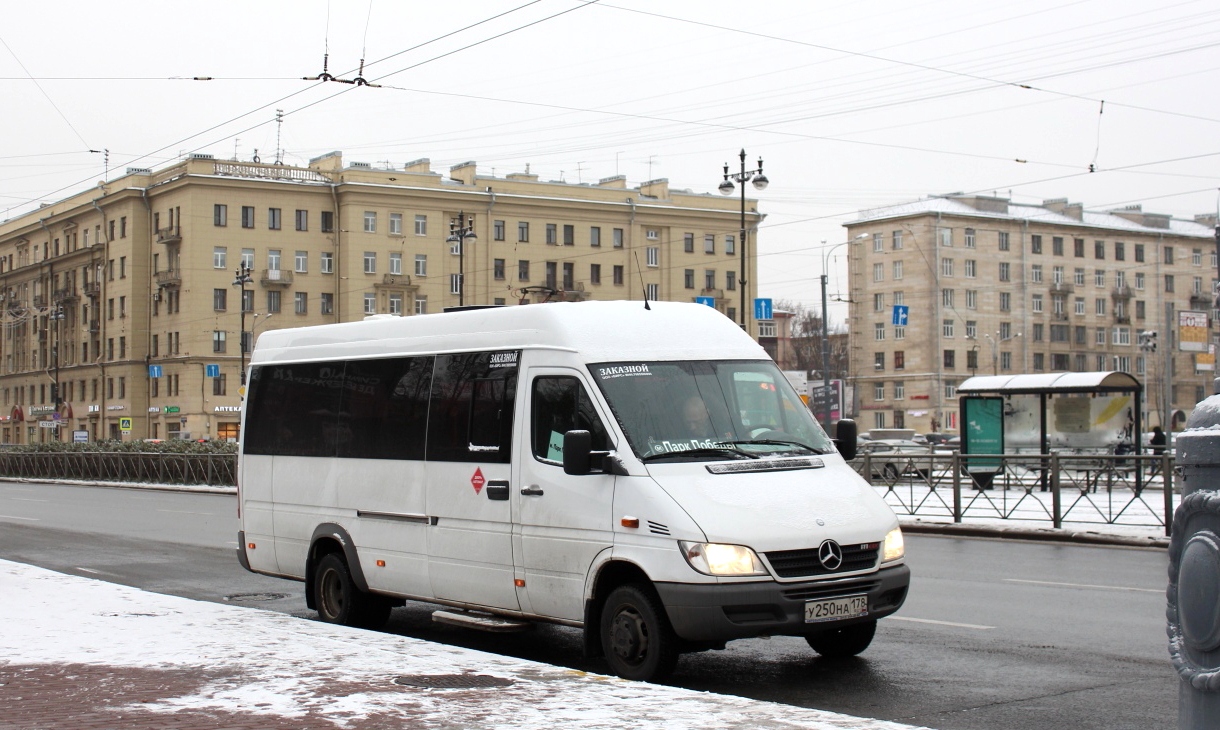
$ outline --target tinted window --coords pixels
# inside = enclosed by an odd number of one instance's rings
[[[506,463],[510,462],[513,411],[519,351],[442,355],[436,357],[431,392],[431,405],[426,453],[429,460],[448,461],[476,461]]]
[[[246,420],[245,454],[332,457],[336,455],[336,436],[343,371],[343,363],[303,363],[299,364],[259,366],[252,369]]]
[[[346,362],[337,435],[338,439],[337,452],[339,457],[381,459],[424,459],[429,394],[431,387],[433,357],[423,357],[352,361]]]
[[[554,462],[562,462],[563,435],[569,430],[587,430],[592,434],[592,450],[601,451],[610,449],[605,429],[597,414],[587,393],[579,381],[571,377],[542,377],[534,380],[532,398],[532,451],[537,458]]]

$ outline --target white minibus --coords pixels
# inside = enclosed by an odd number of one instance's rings
[[[583,629],[587,654],[604,656],[613,672],[628,679],[655,680],[671,671],[681,653],[717,648],[734,639],[774,635],[800,636],[825,657],[855,656],[871,643],[878,619],[899,610],[910,584],[901,531],[893,511],[845,461],[855,455],[855,425],[840,421],[835,440],[826,435],[768,354],[728,318],[704,304],[614,301],[485,308],[409,317],[374,316],[358,322],[264,332],[252,354],[243,417],[239,471],[239,561],[250,571],[304,581],[306,602],[325,621],[376,629],[406,600],[439,604],[434,619],[489,630],[512,630],[545,621]]]

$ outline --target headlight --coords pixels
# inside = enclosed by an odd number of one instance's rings
[[[887,562],[903,558],[905,554],[904,541],[901,529],[896,527],[887,534],[884,541],[882,562]]]
[[[685,558],[692,568],[699,572],[710,575],[767,575],[766,570],[753,550],[747,547],[734,545],[680,542],[679,545]]]

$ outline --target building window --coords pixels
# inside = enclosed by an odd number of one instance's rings
[[[255,210],[253,206],[242,206],[242,227],[249,229],[254,228],[254,216]]]
[[[937,231],[938,244],[942,247],[952,247],[952,229],[948,228],[939,228]]]
[[[735,235],[725,235],[724,250],[725,254],[730,255],[735,253]]]
[[[947,289],[942,289],[942,306],[949,308],[954,307],[954,290],[946,288]]]
[[[414,312],[418,315],[426,314],[428,310],[427,307],[427,295],[417,295],[414,302]]]
[[[1074,311],[1076,315],[1085,315],[1085,299],[1082,297],[1077,297],[1074,301]]]
[[[894,340],[904,340],[906,327],[902,326],[896,326],[894,329]]]
[[[325,233],[329,233],[334,231],[334,215],[332,211],[323,211],[321,214],[321,231]]]
[[[333,293],[322,293],[320,297],[320,314],[327,315],[333,314]]]
[[[363,269],[365,274],[372,274],[376,272],[376,252],[365,251],[363,255]]]
[[[946,369],[951,369],[955,368],[955,350],[943,350],[943,367]]]
[[[646,247],[646,265],[649,267],[659,267],[659,247]]]
[[[1044,338],[1044,325],[1041,323],[1034,323],[1032,327],[1032,340],[1035,342],[1041,342]]]
[[[965,290],[966,304],[967,309],[977,309],[977,290]]]
[[[1031,254],[1042,254],[1042,236],[1036,234],[1031,236]]]
[[[967,320],[965,324],[965,337],[968,339],[977,339],[977,321],[973,320]]]
[[[1032,294],[1031,308],[1034,313],[1041,313],[1044,311],[1043,304],[1043,298],[1041,294]]]
[[[1166,244],[1162,246],[1163,258],[1163,263],[1171,266],[1174,262],[1174,250],[1172,245]]]
[[[402,274],[402,254],[395,252],[389,254],[389,274],[397,276]]]
[[[726,284],[725,286],[726,290],[736,290],[736,275],[734,271],[726,271]]]
[[[530,281],[530,262],[527,260],[518,260],[518,280],[522,282],[526,282]]]
[[[1052,254],[1055,256],[1064,256],[1065,252],[1064,247],[1064,238],[1060,236],[1052,237]]]
[[[391,293],[389,297],[389,312],[391,315],[400,316],[403,314],[403,295],[400,293]]]
[[[999,281],[1007,282],[1011,280],[1010,269],[1010,262],[999,262]]]
[[[874,323],[874,337],[875,341],[881,341],[885,340],[885,323]]]
[[[648,299],[654,301],[659,300],[659,285],[654,283],[645,285]]]
[[[614,228],[612,232],[613,240],[613,248],[622,248],[624,244],[624,230],[621,228]]]
[[[558,245],[558,231],[557,224],[553,224],[547,223],[545,229],[545,243],[548,245]]]
[[[905,351],[895,351],[893,355],[894,370],[903,370],[905,367]]]
[[[213,332],[213,353],[222,353],[226,352],[226,332],[218,330]]]
[[[999,302],[1001,311],[1011,311],[1011,294],[1008,292],[1001,292]]]
[[[1174,276],[1175,275],[1167,274],[1164,277],[1164,292],[1171,293],[1175,291]]]
[[[880,282],[884,281],[884,263],[875,263],[873,266],[873,282]]]
[[[590,247],[601,247],[600,233],[601,231],[600,227],[592,226],[594,227],[590,227]]]
[[[214,311],[225,311],[227,307],[227,290],[223,288],[216,288],[214,291]]]
[[[601,264],[590,264],[590,283],[596,285],[601,283]]]
[[[885,297],[884,293],[874,293],[873,311],[878,312],[884,311],[885,305],[884,301]]]
[[[950,338],[954,337],[955,323],[953,319],[944,319],[942,322],[942,336],[946,338]]]
[[[281,310],[281,292],[277,290],[269,290],[267,293],[267,313],[279,313]]]
[[[881,233],[875,233],[872,235],[873,245],[873,251],[876,253],[880,253],[884,251],[884,235]]]
[[[893,262],[892,270],[894,271],[892,276],[893,280],[901,280],[903,277],[903,262],[900,260]]]
[[[213,268],[218,269],[225,269],[227,266],[227,248],[218,246],[213,249]]]
[[[1095,301],[1095,314],[1099,316],[1104,316],[1106,312],[1106,300],[1103,298],[1096,298]]]
[[[978,369],[978,350],[974,349],[966,351],[967,359],[966,368],[973,371]]]
[[[375,212],[371,211],[365,211],[363,215],[363,228],[364,232],[372,233],[376,233],[376,220],[377,216]]]
[[[518,222],[518,242],[529,242],[529,222]]]
[[[693,269],[684,269],[684,284],[685,288],[689,289],[693,289],[694,285],[695,273]]]
[[[894,400],[903,400],[905,397],[905,386],[904,381],[895,381],[893,384]]]
[[[941,275],[945,277],[952,277],[954,268],[954,260],[950,258],[941,258]]]
[[[308,313],[307,307],[308,305],[308,294],[305,292],[294,292],[294,313],[300,315],[304,315]]]
[[[213,395],[218,396],[223,396],[227,394],[227,382],[226,375],[222,373],[212,379],[213,391]]]
[[[965,260],[964,265],[964,274],[966,278],[976,278],[976,260]]]
[[[505,231],[506,227],[504,220],[495,220],[493,223],[493,239],[497,241],[504,241],[506,233]]]
[[[1145,262],[1145,245],[1141,243],[1136,243],[1134,246],[1134,262],[1141,263]]]
[[[566,246],[574,246],[574,226],[565,224],[563,228],[563,244]]]
[[[1045,357],[1043,353],[1033,353],[1033,369],[1037,371],[1041,371],[1045,369]]]
[[[624,265],[614,265],[613,267],[612,276],[613,284],[619,286],[624,284]]]
[[[1041,265],[1036,264],[1031,266],[1031,283],[1042,283],[1043,279],[1043,269]]]
[[[295,229],[298,231],[308,231],[308,210],[297,209],[295,212]]]
[[[1095,345],[1102,346],[1106,345],[1106,339],[1107,335],[1105,327],[1099,327],[1095,329]]]
[[[892,250],[901,250],[903,247],[903,238],[901,230],[892,231],[891,240]]]
[[[450,274],[450,294],[461,294],[461,274]]]
[[[402,235],[402,213],[389,213],[389,235]]]
[[[271,230],[281,230],[281,208],[268,208],[268,228]]]
[[[715,280],[716,270],[705,270],[704,290],[711,290],[715,288]]]
[[[715,254],[715,236],[711,234],[707,234],[704,238],[704,250],[705,254]]]
[[[414,232],[416,236],[427,236],[427,215],[415,215],[414,220]]]
[[[214,226],[223,227],[227,226],[227,205],[223,204],[214,204]],[[88,246],[88,233],[86,230],[85,235],[85,245]]]
[[[493,276],[495,280],[505,280],[505,259],[498,258],[493,261]]]
[[[320,269],[321,273],[326,274],[333,274],[334,268],[334,256],[332,252],[321,252]]]
[[[254,249],[250,248],[243,248],[241,254],[241,267],[252,271],[254,267]]]
[[[248,312],[252,312],[254,309],[254,302],[255,290],[242,290],[242,296],[241,311]]]
[[[998,232],[998,250],[1003,251],[1010,251],[1010,237],[1008,232]]]
[[[376,314],[375,298],[375,294],[371,293],[365,293],[363,296],[363,313],[367,315]]]
[[[294,271],[297,273],[307,273],[308,252],[299,250],[294,253]]]
[[[884,370],[885,364],[885,352],[874,352],[874,366],[875,370]]]
[[[1000,369],[1007,371],[1012,369],[1012,353],[1008,351],[1000,352]]]

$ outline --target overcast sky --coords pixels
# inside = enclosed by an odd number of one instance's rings
[[[283,109],[282,159],[297,165],[322,152],[342,150],[346,161],[401,164],[427,156],[437,171],[474,159],[482,175],[531,170],[545,179],[587,182],[622,173],[631,185],[662,176],[674,187],[715,194],[726,160],[735,170],[743,147],[753,168],[761,155],[771,187],[757,195],[766,218],[759,241],[761,295],[819,306],[823,248],[845,240],[843,225],[861,209],[955,191],[995,192],[1025,203],[1066,196],[1094,211],[1141,202],[1146,210],[1186,217],[1217,210],[1220,179],[1220,5],[1213,0],[1138,2],[1131,0],[835,0],[671,0],[464,0],[444,3],[372,0],[48,2],[7,4],[0,36],[0,221],[66,196],[103,178],[106,148],[112,177],[129,166],[158,167],[192,151],[269,162],[276,158],[275,109]],[[372,88],[300,80],[319,73],[328,47],[330,74],[352,79],[362,56]],[[844,247],[830,259],[831,294],[846,296]]]

